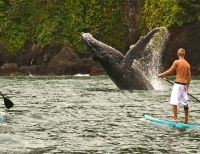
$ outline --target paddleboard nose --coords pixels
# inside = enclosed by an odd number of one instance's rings
[[[2,115],[0,115],[0,123],[3,123],[4,119]]]

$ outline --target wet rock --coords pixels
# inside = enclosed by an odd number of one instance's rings
[[[103,68],[99,66],[94,66],[90,68],[90,74],[91,76],[102,75],[107,75]]]
[[[18,68],[16,63],[6,63],[2,65],[1,68],[1,72],[5,72],[3,73],[9,72],[13,72],[18,71]]]
[[[90,74],[91,72],[91,67],[98,65],[91,57],[87,58],[82,58],[78,55],[76,51],[68,45],[65,45],[61,50],[49,63],[46,69],[46,74],[50,74],[61,75],[65,74],[66,75],[85,74]]]
[[[38,68],[36,65],[31,65],[33,66],[20,66],[19,68],[20,72],[23,72],[25,74],[37,74]]]

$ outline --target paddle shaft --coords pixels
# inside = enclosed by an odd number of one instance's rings
[[[188,94],[189,96],[193,98],[199,102],[200,102],[200,100],[195,97],[189,93]],[[167,79],[168,78],[163,78],[164,80],[173,85],[174,83]]]

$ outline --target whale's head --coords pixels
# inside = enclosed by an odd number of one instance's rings
[[[97,40],[89,33],[82,33],[82,38],[88,47],[91,48],[93,54],[98,55],[96,56],[101,55],[105,54],[104,53],[104,51],[100,49],[103,48],[101,46],[101,42]]]
[[[120,61],[123,59],[124,55],[122,53],[108,45],[102,42],[97,40],[89,33],[82,33],[82,38],[86,44],[91,50],[91,53],[94,57],[101,58],[105,56],[109,56],[110,55],[114,58],[115,58]]]

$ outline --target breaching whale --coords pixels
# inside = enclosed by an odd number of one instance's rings
[[[126,55],[123,55],[122,53],[108,45],[95,39],[90,33],[82,33],[82,37],[84,41],[89,48],[91,48],[91,53],[93,56],[94,60],[98,61],[103,67],[108,75],[111,79],[117,86],[119,89],[126,90],[149,90],[154,89],[150,81],[142,71],[136,64],[137,63],[133,61],[136,60],[143,55],[142,54],[145,49],[147,45],[154,36],[161,29],[157,28],[151,31],[145,36],[140,38],[135,45],[132,45]]]

